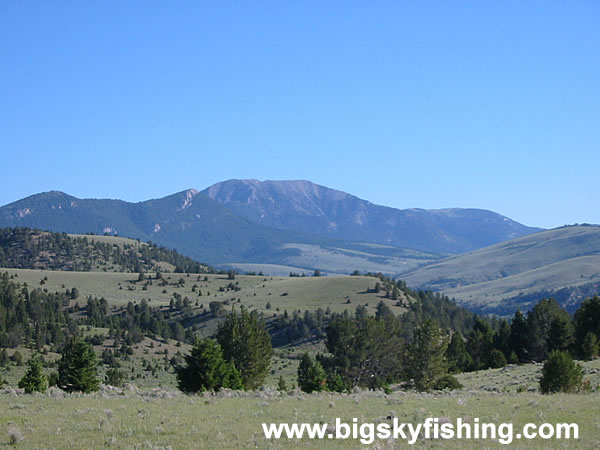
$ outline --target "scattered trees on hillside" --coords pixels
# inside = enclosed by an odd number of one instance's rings
[[[92,236],[74,237],[64,233],[47,232],[28,228],[0,228],[0,267],[80,271],[89,271],[99,264],[120,266],[120,270],[136,273],[159,270],[158,262],[165,262],[175,266],[175,272],[184,273],[216,273],[214,269],[182,255],[176,251],[167,249],[150,242],[144,245],[125,244],[121,245],[94,240]]]

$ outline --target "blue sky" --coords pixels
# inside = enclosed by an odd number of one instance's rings
[[[595,1],[438,1],[251,2],[175,1],[63,2],[25,1],[0,3],[0,149],[2,156],[0,205],[34,193],[57,189],[79,197],[120,198],[134,202],[163,196],[191,187],[200,189],[229,178],[306,179],[351,193],[372,202],[400,208],[478,207],[493,210],[529,225],[550,227],[577,222],[599,223],[600,113],[600,2]]]

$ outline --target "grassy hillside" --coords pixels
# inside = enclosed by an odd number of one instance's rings
[[[242,271],[264,272],[273,275],[286,275],[292,272],[311,274],[316,268],[331,275],[346,275],[358,270],[362,272],[390,275],[414,269],[441,259],[440,255],[376,244],[345,242],[337,246],[315,245],[296,243],[289,243],[282,246],[286,256],[281,257],[281,264],[241,263],[237,262],[224,264],[225,266],[232,267]]]
[[[212,336],[223,318],[211,313],[213,303],[220,304],[227,312],[233,305],[242,306],[263,313],[268,325],[276,323],[275,317],[281,317],[288,311],[290,318],[297,313],[301,319],[306,311],[313,313],[318,309],[335,313],[349,311],[352,315],[358,305],[365,306],[369,314],[375,314],[378,305],[382,300],[396,315],[405,312],[406,308],[397,306],[398,301],[413,302],[400,291],[398,300],[386,299],[384,290],[376,294],[373,289],[379,279],[364,276],[316,277],[281,277],[237,275],[233,281],[225,274],[186,274],[164,273],[162,279],[138,281],[138,273],[48,271],[8,268],[0,271],[8,273],[12,281],[27,286],[29,291],[38,288],[51,292],[77,288],[78,298],[70,301],[71,308],[77,302],[82,309],[86,306],[88,296],[106,299],[113,314],[120,314],[129,302],[139,306],[146,300],[151,308],[161,307],[165,314],[170,310],[169,305],[185,299],[190,299],[190,308],[183,314],[176,309],[168,313],[171,320],[179,321],[200,336]],[[127,381],[141,387],[176,386],[175,374],[170,359],[178,352],[185,355],[189,350],[189,345],[169,339],[145,336],[141,342],[133,344],[131,358],[119,359],[121,368],[127,375]],[[299,356],[306,351],[313,353],[324,351],[323,340],[316,340],[309,336],[293,344],[282,345],[280,337],[277,341],[271,368],[266,384],[275,387],[281,374],[290,387],[295,384]],[[117,351],[119,346],[114,347],[107,328],[92,328],[82,325],[84,336],[103,335],[102,343],[94,346],[99,356],[106,350]],[[24,373],[25,367],[12,365],[10,371],[0,369],[0,375],[14,387]],[[9,350],[9,356],[18,350],[27,360],[30,350],[21,346]],[[60,355],[50,352],[44,357],[48,362],[57,359]],[[86,313],[83,309],[77,316],[84,320]],[[149,371],[146,362],[154,369]],[[165,349],[169,355],[165,361]],[[101,375],[107,367],[102,366]]]
[[[572,310],[586,296],[592,295],[600,285],[600,226],[570,226],[538,233],[444,260],[402,275],[409,285],[438,291],[455,298],[464,305],[487,312],[510,313],[518,306],[525,310],[542,297],[555,296],[563,305]]]
[[[296,251],[282,260],[289,265],[310,268],[317,268],[335,273],[350,273],[357,269],[364,272],[391,274],[407,271],[438,260],[441,256],[419,251],[382,246],[374,246],[366,244],[354,244],[346,248],[331,246],[319,246],[304,244],[289,244],[283,245],[283,248]]]
[[[400,313],[405,309],[393,306],[395,302],[385,299],[384,292],[377,293],[369,292],[377,282],[376,278],[362,276],[316,277],[281,277],[238,275],[232,281],[222,274],[183,274],[169,273],[163,275],[164,283],[153,279],[151,284],[144,282],[138,282],[138,273],[84,272],[48,271],[7,268],[0,270],[16,276],[15,281],[46,289],[50,292],[76,287],[79,291],[82,304],[88,296],[105,298],[111,306],[123,306],[130,302],[140,303],[142,299],[148,300],[151,306],[168,305],[174,293],[203,305],[206,310],[210,301],[236,303],[239,298],[241,303],[249,308],[258,310],[270,314],[287,310],[313,311],[318,308],[330,308],[333,312],[354,311],[357,305],[365,305],[370,313],[374,313],[377,305],[382,300],[387,301],[395,312]],[[240,291],[231,290],[227,288],[232,282]]]

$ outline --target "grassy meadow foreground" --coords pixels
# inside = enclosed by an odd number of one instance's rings
[[[464,422],[473,423],[474,417],[489,423],[513,422],[516,435],[525,423],[577,423],[579,427],[579,440],[519,440],[512,443],[509,448],[598,448],[600,444],[600,394],[579,395],[499,394],[479,391],[468,391],[436,394],[367,392],[358,390],[350,394],[307,394],[297,391],[282,393],[272,390],[244,393],[225,391],[214,395],[186,396],[176,391],[165,390],[141,391],[104,391],[89,395],[65,395],[60,391],[52,391],[46,395],[16,395],[7,389],[0,397],[0,420],[4,425],[0,439],[0,445],[6,446],[16,442],[16,447],[27,448],[259,448],[360,448],[365,446],[357,440],[293,440],[267,440],[262,433],[262,423],[304,422],[334,424],[336,417],[349,424],[356,417],[360,423],[382,423],[396,416],[400,422],[419,423],[430,417],[454,423],[459,416]],[[420,437],[416,448],[497,448],[503,446],[496,440],[426,440]],[[374,448],[402,448],[408,445],[404,441],[377,440],[368,446]]]
[[[536,390],[541,365],[530,364],[462,374],[458,376],[465,389],[448,393],[431,393],[367,391],[356,389],[350,394],[329,393],[309,394],[296,390],[281,393],[272,388],[251,392],[222,391],[218,393],[187,396],[172,388],[138,389],[130,385],[123,389],[105,387],[95,394],[67,394],[54,388],[44,395],[24,395],[18,389],[6,388],[0,391],[0,421],[3,425],[0,436],[0,446],[16,445],[21,448],[270,448],[360,448],[365,446],[357,440],[300,440],[267,440],[262,433],[262,423],[335,423],[336,417],[349,424],[356,417],[359,423],[391,423],[391,418],[397,417],[400,422],[419,423],[430,417],[453,423],[460,417],[466,423],[473,423],[474,418],[491,423],[513,422],[515,435],[525,423],[578,423],[580,440],[522,440],[511,443],[510,448],[598,448],[600,444],[600,393],[540,395]],[[420,437],[416,448],[495,448],[504,447],[496,440],[426,440]],[[600,381],[600,360],[584,363],[586,377],[595,388]],[[376,441],[366,447],[374,448],[404,448],[407,442],[390,440]]]

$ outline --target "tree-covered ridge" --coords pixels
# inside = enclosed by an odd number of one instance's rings
[[[15,348],[23,345],[40,350],[47,346],[59,353],[68,339],[79,335],[79,325],[87,325],[108,328],[110,337],[129,345],[140,342],[144,335],[193,341],[190,328],[187,334],[180,322],[171,318],[168,309],[152,308],[144,301],[139,305],[130,304],[122,308],[110,308],[105,299],[88,298],[84,306],[79,307],[78,291],[74,288],[52,293],[39,288],[31,289],[27,286],[19,284],[6,273],[0,275],[0,348]]]
[[[72,236],[65,233],[56,233],[27,228],[1,228],[0,233],[0,267],[48,270],[87,271],[154,272],[161,270],[161,264],[173,266],[174,272],[201,273],[215,273],[212,267],[199,263],[172,250],[149,243],[127,240],[103,242],[98,236]]]

